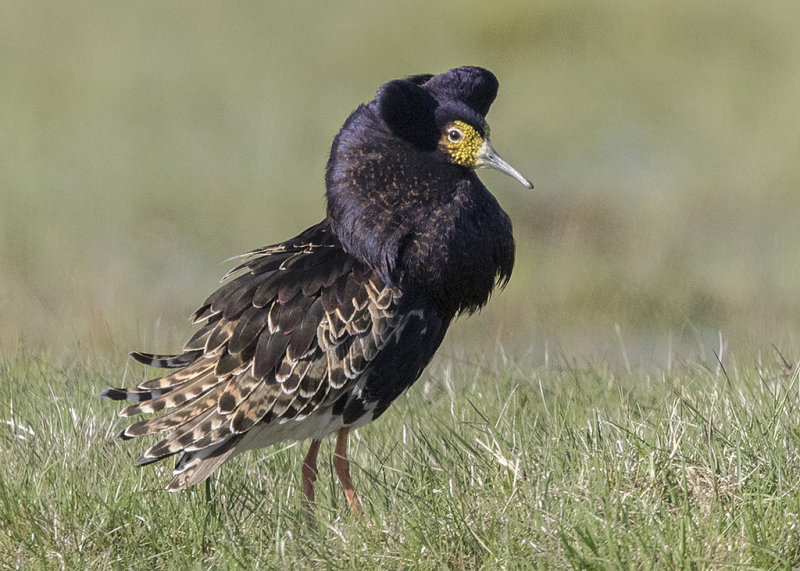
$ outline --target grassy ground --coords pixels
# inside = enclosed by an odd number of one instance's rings
[[[27,354],[2,363],[0,447],[0,561],[15,567],[118,568],[422,568],[597,568],[788,568],[800,564],[800,457],[800,386],[797,372],[775,354],[728,360],[723,367],[676,365],[669,372],[619,371],[555,356],[543,367],[504,358],[446,356],[437,360],[429,373],[378,422],[359,431],[351,446],[355,477],[367,510],[362,520],[350,517],[330,464],[330,443],[323,446],[315,529],[307,529],[300,501],[299,476],[304,449],[294,446],[249,454],[225,465],[209,486],[171,495],[160,488],[169,480],[166,468],[134,468],[132,461],[145,444],[110,440],[122,425],[112,404],[93,397],[99,388],[115,381],[114,366],[86,357],[56,366],[46,357]]]

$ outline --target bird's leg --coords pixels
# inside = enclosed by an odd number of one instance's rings
[[[348,504],[355,515],[358,516],[361,511],[361,503],[354,489],[350,475],[349,462],[347,458],[347,440],[349,432],[349,427],[343,427],[338,432],[333,463],[343,488]]]
[[[304,504],[306,515],[307,524],[312,529],[315,525],[315,521],[313,511],[313,505],[315,498],[315,493],[314,486],[317,475],[317,457],[321,440],[313,439],[303,463],[302,470],[302,480],[303,490],[306,497]]]
[[[302,476],[303,490],[306,496],[309,509],[315,498],[314,484],[317,476],[317,457],[321,440],[312,440],[307,454],[304,460],[302,468]]]

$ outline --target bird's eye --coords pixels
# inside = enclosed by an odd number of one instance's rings
[[[447,137],[450,142],[455,143],[460,142],[463,138],[463,133],[460,129],[452,128],[447,132]]]

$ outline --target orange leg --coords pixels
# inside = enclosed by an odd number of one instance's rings
[[[303,490],[306,496],[309,505],[314,502],[315,498],[314,484],[317,476],[317,457],[321,440],[312,440],[312,441],[302,467],[302,478]]]
[[[347,458],[347,440],[349,431],[349,427],[343,427],[338,432],[337,440],[333,462],[334,466],[343,488],[348,504],[355,515],[358,516],[361,511],[361,503],[354,489],[350,475],[349,462]]]

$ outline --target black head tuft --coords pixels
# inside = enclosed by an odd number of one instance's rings
[[[485,116],[496,96],[499,84],[493,73],[480,67],[467,66],[452,69],[439,75],[424,74],[412,76],[406,79],[391,81],[380,87],[375,99],[379,115],[393,134],[412,143],[420,149],[431,150],[435,148],[444,124],[455,119],[464,120],[482,132],[485,125]]]
[[[452,69],[443,74],[432,76],[420,86],[430,93],[439,101],[456,100],[464,103],[480,115],[485,116],[496,97],[499,85],[498,81],[493,73],[483,68],[472,66],[465,66]]]
[[[393,134],[415,144],[420,148],[431,150],[435,148],[438,137],[434,114],[438,103],[431,95],[416,84],[413,78],[406,80],[397,80],[391,81],[381,86],[375,98],[380,116]]]

